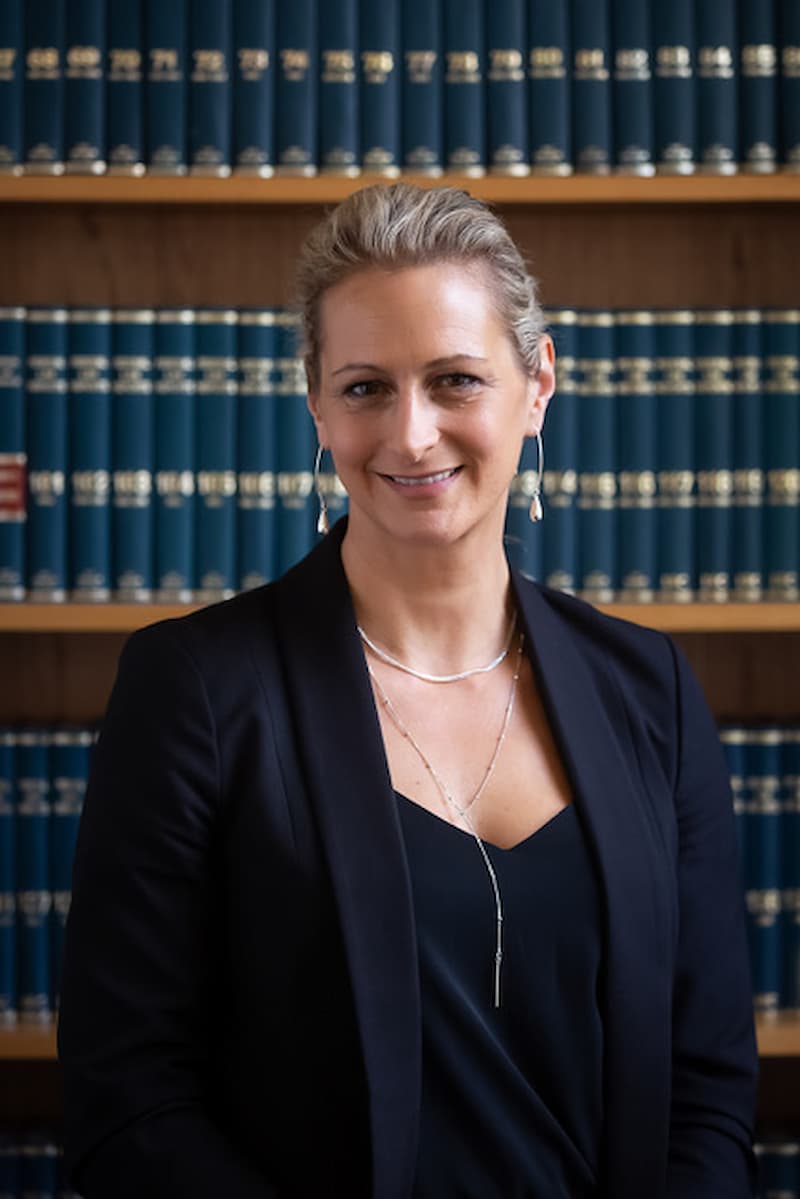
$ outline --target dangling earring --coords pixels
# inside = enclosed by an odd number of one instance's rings
[[[538,430],[535,435],[537,447],[538,461],[537,478],[533,490],[529,513],[530,521],[534,523],[540,522],[543,518],[543,509],[541,497],[542,492],[544,468],[543,445],[541,434]]]
[[[322,488],[320,471],[324,450],[321,444],[318,444],[314,466],[314,484],[319,506],[319,512],[317,522],[317,534],[326,535],[330,528],[328,515],[327,502]]]

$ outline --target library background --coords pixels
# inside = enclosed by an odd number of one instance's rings
[[[377,177],[452,182],[496,204],[534,268],[559,354],[559,388],[546,423],[545,523],[526,521],[535,462],[522,460],[509,503],[508,552],[523,571],[625,617],[671,631],[687,652],[718,720],[731,771],[743,863],[762,1071],[758,1131],[762,1195],[800,1196],[800,328],[800,4],[791,0],[194,0],[5,0],[0,7],[0,1197],[68,1195],[59,1175],[55,1025],[61,937],[69,905],[70,865],[88,762],[124,638],[134,628],[273,579],[315,543],[312,434],[288,288],[299,243],[328,206]],[[327,463],[322,477],[333,513],[346,511],[346,496]]]

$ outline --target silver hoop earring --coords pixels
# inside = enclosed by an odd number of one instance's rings
[[[313,475],[314,479],[314,486],[319,506],[319,510],[316,528],[319,535],[326,535],[330,528],[327,503],[321,484],[321,466],[324,450],[321,444],[318,444],[315,458]]]
[[[543,518],[542,494],[544,466],[543,443],[540,430],[536,432],[536,439],[538,459],[537,478],[533,490],[529,513],[530,522],[539,523]]]

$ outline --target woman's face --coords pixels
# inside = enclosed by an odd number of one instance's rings
[[[540,429],[553,384],[553,352],[549,337],[543,340],[539,378],[530,378],[522,368],[511,341],[495,311],[482,270],[452,263],[388,270],[368,270],[355,275],[324,293],[320,315],[321,340],[317,385],[308,400],[321,444],[330,450],[338,473],[350,497],[349,536],[370,531],[404,542],[430,546],[451,544],[479,529],[502,536],[509,483],[516,471],[523,437]]]

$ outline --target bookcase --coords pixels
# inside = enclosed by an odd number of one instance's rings
[[[0,178],[0,305],[271,306],[285,303],[295,255],[304,236],[325,209],[369,178],[253,179]],[[800,261],[800,175],[639,179],[618,177],[446,179],[497,204],[539,278],[545,304],[593,307],[798,307],[800,296],[794,263]],[[125,636],[136,627],[186,609],[151,605],[47,605],[24,603],[0,605],[0,722],[92,722],[102,713]],[[800,721],[800,604],[610,605],[613,612],[673,632],[688,654],[718,719]],[[0,1031],[0,1121],[57,1119],[60,1103],[53,1029]],[[800,1019],[784,1017],[758,1026],[762,1061],[760,1118],[800,1129]]]

